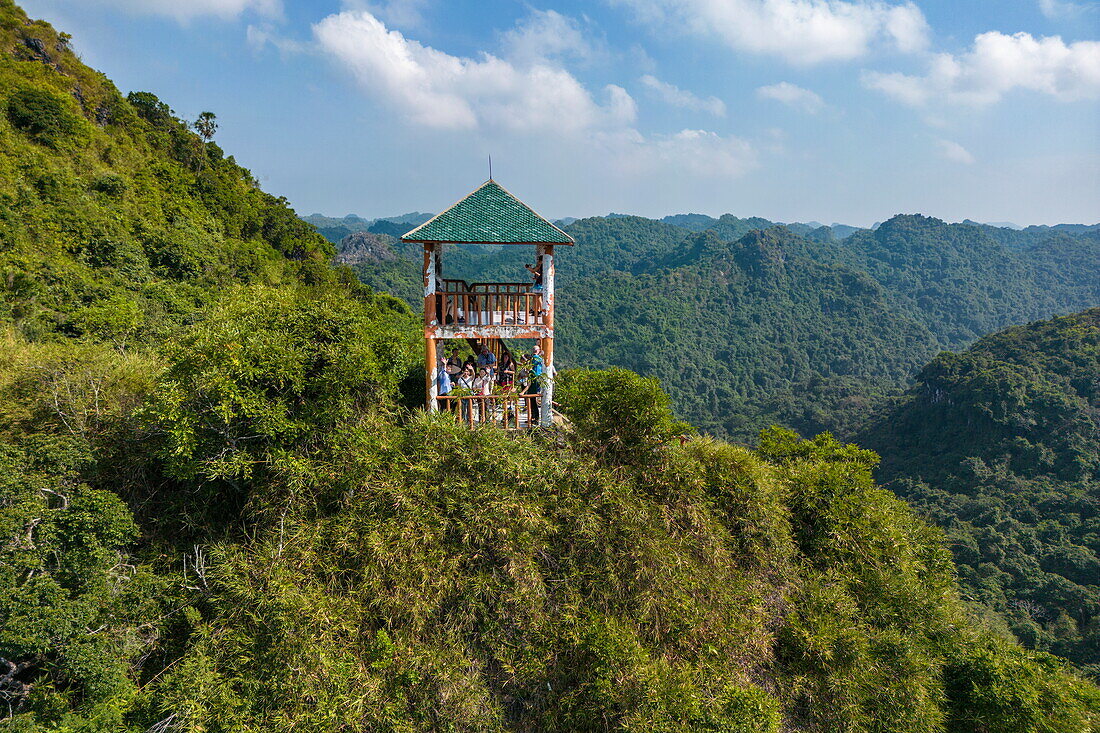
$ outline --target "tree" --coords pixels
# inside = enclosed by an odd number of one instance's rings
[[[656,378],[644,378],[626,369],[613,368],[608,370],[577,369],[563,372],[559,380],[559,396],[563,412],[573,424],[575,435],[580,444],[610,462],[633,464],[645,463],[655,458],[659,449],[681,436],[694,431],[690,426],[675,419],[669,406],[670,400]]]
[[[380,301],[360,302],[335,289],[255,287],[233,289],[171,349],[175,364],[164,373],[149,411],[164,438],[164,455],[169,473],[182,480],[201,484],[216,492],[268,476],[308,476],[335,435],[370,412],[392,406],[399,380],[413,357],[413,343],[394,324],[381,321]],[[231,503],[240,498],[230,492],[221,496]]]
[[[194,130],[202,137],[205,142],[209,142],[212,139],[218,128],[215,114],[209,111],[205,111],[200,114],[198,119],[193,124]]]

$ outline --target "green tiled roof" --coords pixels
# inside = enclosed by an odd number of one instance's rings
[[[573,244],[573,238],[540,216],[497,183],[491,179],[457,203],[428,221],[403,235],[402,240],[417,242],[480,243],[491,244]]]

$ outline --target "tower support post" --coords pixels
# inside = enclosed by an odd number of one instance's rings
[[[542,402],[540,416],[540,424],[545,427],[551,426],[553,418],[553,401],[555,374],[554,359],[554,270],[553,245],[540,245],[539,252],[543,281],[543,303],[545,336],[541,339],[541,343],[545,365],[545,372],[542,382]]]
[[[426,408],[430,412],[438,411],[438,370],[437,343],[434,332],[438,326],[436,315],[436,299],[439,259],[436,252],[438,245],[432,244],[424,244],[424,303]]]

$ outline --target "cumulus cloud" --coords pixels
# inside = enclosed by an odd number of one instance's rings
[[[689,91],[681,89],[669,83],[664,82],[652,75],[647,74],[640,78],[641,83],[659,99],[669,105],[695,111],[707,112],[718,117],[723,117],[726,113],[726,107],[723,101],[713,96],[702,98]]]
[[[968,165],[973,164],[975,160],[972,154],[961,145],[953,141],[939,138],[936,142],[938,152],[941,158],[953,162]]]
[[[928,43],[928,25],[920,9],[914,3],[891,4],[877,0],[610,0],[617,4],[632,7],[643,20],[659,25],[663,29],[671,25],[698,34],[716,37],[737,51],[778,56],[793,64],[805,65],[856,58],[865,55],[876,44],[885,44],[903,52],[921,51]]]
[[[576,20],[552,10],[539,10],[535,9],[512,29],[502,35],[503,54],[509,59],[521,63],[535,63],[552,59],[566,58],[589,62],[601,54],[601,49],[587,38]]]
[[[204,16],[212,16],[227,20],[239,16],[249,10],[265,17],[279,17],[282,13],[282,0],[94,0],[100,4],[116,6],[133,13],[161,15],[171,17],[181,22]]]
[[[815,114],[821,111],[825,106],[824,100],[816,93],[788,82],[782,82],[772,85],[760,87],[755,92],[762,98],[774,100],[808,113]]]
[[[347,10],[324,19],[312,27],[318,49],[349,70],[368,94],[391,106],[414,125],[425,130],[456,130],[491,135],[495,139],[538,139],[547,146],[577,152],[615,176],[637,181],[642,176],[657,178],[685,174],[724,181],[741,175],[757,165],[757,152],[750,141],[703,130],[684,130],[671,134],[644,134],[636,128],[637,107],[634,100],[624,88],[611,84],[594,93],[543,54],[532,57],[500,57],[485,53],[475,58],[456,56],[424,45],[387,26],[367,10]],[[569,20],[548,11],[517,27],[516,38],[555,25]],[[577,54],[576,37],[552,47],[556,55]],[[713,108],[713,101],[692,98]]]
[[[865,72],[862,79],[865,85],[910,106],[921,107],[934,103],[979,107],[996,103],[1007,93],[1019,89],[1046,94],[1062,101],[1100,98],[1100,41],[1080,41],[1067,44],[1058,36],[1036,38],[1027,33],[1005,34],[994,31],[978,35],[971,50],[964,55],[938,54],[932,60],[927,75],[915,76],[898,73]]]
[[[477,59],[450,55],[417,42],[386,26],[368,11],[347,11],[324,18],[312,28],[321,49],[350,70],[365,89],[395,105],[411,122],[428,127],[458,129],[492,128],[519,131],[572,131],[629,124],[636,116],[635,102],[625,90],[615,85],[604,86],[601,103],[568,71],[543,63],[522,66],[486,53]]]

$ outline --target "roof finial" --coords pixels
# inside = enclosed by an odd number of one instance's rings
[[[492,171],[492,161],[491,154],[488,155],[489,178],[490,181],[493,180]]]

